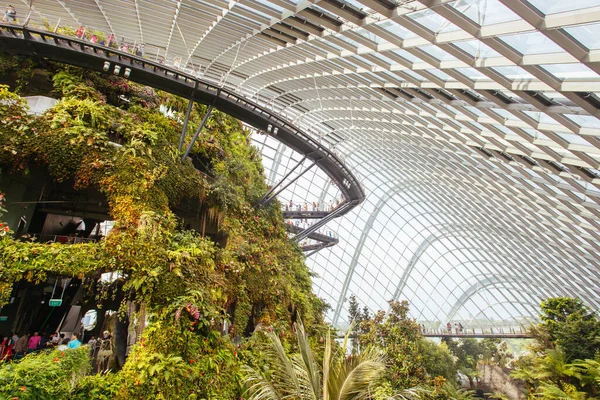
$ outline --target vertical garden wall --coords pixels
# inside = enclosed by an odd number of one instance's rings
[[[277,206],[256,209],[253,204],[267,191],[259,153],[249,145],[248,134],[238,121],[218,111],[213,112],[189,158],[182,162],[178,146],[187,101],[110,75],[103,75],[43,60],[17,58],[3,55],[0,62],[1,80],[11,85],[0,86],[0,160],[3,178],[43,168],[49,179],[81,191],[92,188],[103,195],[114,227],[106,237],[95,243],[65,244],[13,239],[9,233],[0,238],[0,302],[6,304],[16,281],[44,282],[49,277],[76,277],[83,280],[99,304],[111,296],[120,299],[120,315],[124,320],[127,307],[129,328],[137,329],[143,319],[150,322],[118,373],[86,378],[80,384],[80,396],[136,398],[234,398],[239,395],[239,355],[229,338],[221,335],[223,320],[230,321],[229,337],[249,335],[258,324],[285,327],[298,312],[308,324],[321,321],[323,303],[312,294],[310,277],[300,250],[287,239],[282,216]],[[29,115],[22,95],[41,94],[59,99],[59,103],[39,116]],[[187,140],[204,115],[205,106],[194,105]],[[120,280],[99,286],[98,279],[103,272],[119,272]]]

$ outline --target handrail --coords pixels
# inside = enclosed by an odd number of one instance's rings
[[[108,61],[133,70],[128,79],[144,84],[156,84],[164,90],[177,95],[189,96],[195,100],[204,103],[219,99],[215,106],[227,112],[273,137],[316,162],[319,166],[332,180],[344,194],[345,200],[350,206],[338,215],[343,215],[363,201],[366,195],[359,181],[337,155],[306,133],[295,126],[286,118],[234,92],[230,89],[171,67],[147,59],[96,43],[91,43],[84,40],[38,29],[28,28],[12,24],[0,23],[0,40],[4,43],[3,50],[13,54],[31,55],[40,56],[102,72],[102,62]],[[56,51],[57,48],[68,50],[68,53]],[[94,59],[100,59],[97,64],[93,63]]]

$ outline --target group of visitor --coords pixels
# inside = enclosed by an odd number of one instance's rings
[[[0,359],[5,360],[13,358],[18,359],[22,358],[27,354],[41,350],[64,346],[65,349],[69,348],[73,349],[81,346],[77,333],[73,333],[70,337],[65,337],[65,334],[56,332],[51,334],[42,333],[41,335],[37,332],[25,334],[19,337],[16,333],[11,332],[9,336],[4,337],[0,346]]]
[[[334,200],[330,200],[328,203],[324,202],[319,202],[313,201],[312,203],[304,201],[296,202],[292,200],[285,204],[285,211],[297,211],[301,212],[316,211],[332,211],[339,207],[343,200],[339,199]]]
[[[455,333],[458,334],[463,333],[464,329],[461,323],[459,322],[455,323],[454,324]],[[449,322],[446,324],[446,328],[449,334],[453,333],[452,332],[452,327],[453,327],[451,322]]]
[[[79,25],[78,29],[76,30],[75,35],[78,39],[87,40],[91,43],[96,44],[96,43],[107,47],[111,47],[119,50],[125,52],[134,54],[138,56],[143,57],[144,56],[145,46],[143,43],[135,44],[131,44],[126,42],[124,36],[121,40],[120,44],[116,41],[114,34],[111,33],[107,35],[105,40],[99,38],[98,35],[94,34],[89,35],[89,39],[85,34],[87,29],[83,25]]]
[[[295,220],[293,223],[290,219],[285,222],[289,225],[294,225],[303,229],[307,229],[311,227],[314,223],[312,222],[307,222],[307,220]],[[323,235],[331,237],[337,237],[337,234],[329,229],[328,229],[320,228],[322,229],[317,229],[315,232],[320,234]]]

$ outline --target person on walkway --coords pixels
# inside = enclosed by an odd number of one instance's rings
[[[76,32],[76,37],[82,39],[85,31],[85,28],[81,25],[80,24]]]
[[[41,341],[41,336],[39,336],[38,332],[34,332],[33,337],[32,335],[28,342],[28,352],[34,351],[37,350],[38,347]]]
[[[451,322],[448,322],[446,326],[447,330],[449,334],[452,333],[452,326]]]
[[[51,335],[47,334],[48,333],[43,332],[40,337],[41,337],[40,343],[38,345],[37,350],[45,349],[48,348],[50,342],[51,345]]]
[[[463,327],[461,323],[459,321],[458,326],[459,333],[463,333]]]
[[[94,357],[95,355],[95,351],[98,340],[94,337],[96,336],[90,336],[92,337],[88,340],[87,345],[88,345],[90,349],[90,353],[91,357]]]
[[[138,56],[143,57],[144,53],[144,44],[138,44],[136,49],[135,54]]]
[[[78,336],[77,333],[73,333],[72,336],[72,337],[67,346],[68,346],[69,349],[75,349],[81,346],[81,342],[78,340]]]
[[[13,23],[16,21],[16,17],[17,13],[15,8],[11,5],[7,5],[7,8],[5,14],[3,18],[3,22],[6,22]]]

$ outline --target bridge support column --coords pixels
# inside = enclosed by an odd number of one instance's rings
[[[322,219],[318,222],[303,231],[292,238],[292,240],[298,242],[306,237],[324,225],[339,214],[346,210],[346,209],[352,205],[349,202],[342,205]]]
[[[198,85],[198,81],[196,81],[195,87],[191,97],[190,97],[188,106],[185,118],[181,135],[179,143],[178,151],[181,152],[186,134],[187,129],[190,117],[194,102],[194,96]]]
[[[200,125],[196,131],[182,158],[182,162],[186,159],[194,145],[201,131],[205,125],[208,119],[212,113],[213,107],[213,105],[210,105]]]
[[[316,165],[316,162],[314,162],[310,165],[294,178],[286,184],[283,187],[266,199],[262,201],[261,205],[266,205],[293,183],[297,180],[307,172],[314,166]]]
[[[316,249],[312,251],[305,255],[306,258],[308,258],[319,251],[320,250],[322,249],[320,248],[318,249]]]
[[[277,184],[271,187],[271,189],[259,200],[258,204],[262,206],[263,203],[277,188],[306,160],[307,156],[304,156]]]

